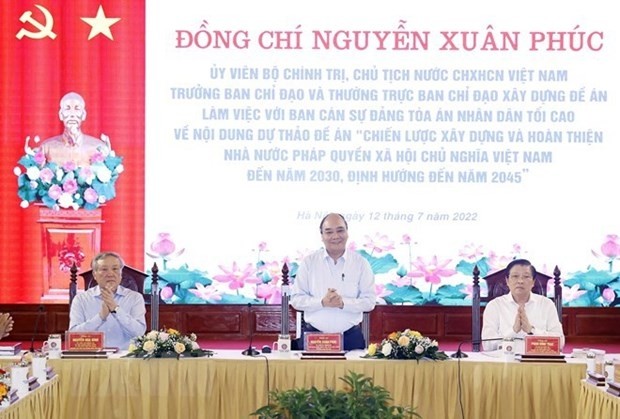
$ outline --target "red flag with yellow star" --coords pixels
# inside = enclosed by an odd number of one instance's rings
[[[0,303],[66,302],[69,283],[68,266],[75,262],[81,272],[89,269],[90,258],[94,249],[118,251],[130,266],[143,267],[144,208],[144,131],[145,65],[145,5],[143,0],[78,1],[42,0],[35,2],[19,1],[3,2],[0,18],[0,48],[2,52],[0,76],[0,95],[2,114],[0,118],[0,138],[2,149],[0,156],[0,250],[3,256],[3,266],[0,278]],[[122,157],[123,172],[115,183],[115,198],[99,204],[100,220],[95,212],[84,208],[85,197],[70,191],[68,196],[81,202],[77,211],[72,207],[60,211],[33,203],[26,205],[18,193],[19,160],[25,153],[26,138],[30,138],[29,147],[37,146],[36,140],[61,134],[64,128],[60,111],[60,99],[69,92],[75,92],[84,99],[85,109],[81,130],[94,138],[107,138],[117,156]]]

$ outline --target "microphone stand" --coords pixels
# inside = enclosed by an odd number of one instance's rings
[[[250,328],[249,347],[241,353],[243,354],[241,355],[248,356],[256,356],[260,354],[261,353],[252,346],[253,338],[253,326],[250,321]],[[248,318],[250,318],[252,304],[248,302]]]
[[[488,339],[472,340],[464,341],[460,342],[458,346],[457,351],[450,355],[452,358],[456,358],[458,359],[463,358],[467,358],[468,356],[465,352],[461,351],[461,346],[465,343],[479,344],[483,342],[498,341],[502,341],[505,339],[503,338],[490,338]],[[513,340],[521,340],[523,339],[517,338],[513,338]]]
[[[453,358],[467,358],[468,356],[466,353],[461,351],[462,344],[465,342],[460,342],[458,346],[457,351],[450,355]]]
[[[41,304],[42,305],[39,305],[35,321],[33,335],[31,340],[31,344],[29,350],[30,352],[34,352],[34,342],[38,331],[38,327],[41,315],[41,313],[43,313],[45,307]]]
[[[260,354],[256,349],[250,346],[250,347],[242,352],[242,355],[247,356],[256,356]],[[251,346],[251,343],[250,344]]]

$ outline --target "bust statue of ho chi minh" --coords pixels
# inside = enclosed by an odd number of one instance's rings
[[[62,134],[48,138],[42,142],[41,148],[48,162],[52,162],[62,165],[70,161],[74,162],[78,166],[86,166],[91,164],[90,159],[96,152],[102,152],[105,156],[111,148],[109,138],[104,134],[101,135],[101,140],[83,133],[81,126],[86,118],[87,113],[85,107],[85,102],[82,96],[74,92],[69,92],[63,96],[60,102],[59,117],[64,125],[64,130]]]

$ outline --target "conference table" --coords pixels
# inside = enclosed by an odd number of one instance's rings
[[[578,419],[616,419],[620,418],[620,397],[607,393],[605,387],[598,387],[583,380],[581,383],[580,394],[580,398],[578,406]]]
[[[0,409],[0,419],[54,419],[63,417],[60,412],[60,406],[57,402],[60,398],[60,386],[58,376],[46,381],[37,388],[7,407]]]
[[[499,418],[530,419],[577,418],[581,382],[585,375],[585,360],[568,358],[566,363],[521,363],[481,353],[460,360],[452,359],[446,361],[382,360],[361,358],[362,351],[349,352],[346,360],[301,360],[295,351],[289,358],[282,358],[277,354],[268,354],[255,357],[242,356],[240,351],[219,350],[210,358],[154,359],[144,360],[113,355],[107,359],[56,359],[48,361],[60,377],[59,409],[62,418],[145,418],[224,419],[247,418],[257,409],[267,403],[269,391],[305,387],[344,389],[341,378],[350,370],[372,378],[375,385],[383,386],[390,392],[395,404],[414,406],[424,419],[470,419]]]

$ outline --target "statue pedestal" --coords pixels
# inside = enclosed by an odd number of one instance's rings
[[[78,268],[83,270],[88,266],[95,255],[100,252],[101,244],[102,212],[101,208],[90,210],[81,209],[77,210],[69,209],[54,210],[40,205],[38,222],[41,226],[43,275],[43,294],[41,300],[47,302],[69,302],[70,269],[74,262]]]

